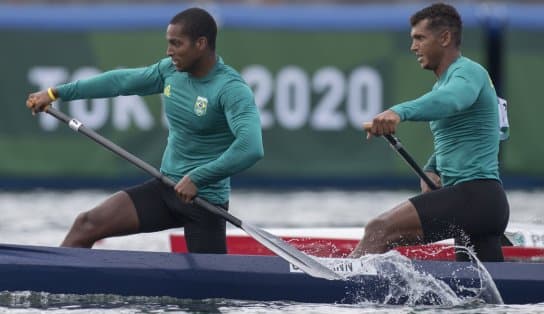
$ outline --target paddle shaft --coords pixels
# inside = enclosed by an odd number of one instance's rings
[[[83,134],[109,150],[143,170],[161,181],[168,186],[175,187],[176,183],[168,177],[164,175],[155,168],[117,145],[106,138],[97,133],[93,130],[86,127],[80,122],[77,120],[72,118],[50,106],[46,111],[49,114],[68,125],[72,129],[77,132]],[[193,199],[193,203],[223,218],[239,228],[242,228],[242,221],[228,213],[226,210],[212,204],[197,196]]]
[[[440,189],[428,176],[405,149],[399,139],[395,136],[391,134],[383,135],[383,137],[390,145],[401,157],[414,171],[429,187],[431,190],[435,190]],[[503,246],[513,246],[513,242],[504,234],[501,237],[501,242]],[[363,126],[365,130],[369,130],[372,125],[371,123],[365,123]]]
[[[197,196],[192,200],[193,204],[221,217],[237,227],[245,231],[261,244],[301,270],[310,275],[318,278],[322,278],[330,280],[338,280],[343,278],[330,269],[286,243],[281,239],[253,225],[246,223],[228,213],[226,210],[212,204]],[[174,188],[176,184],[173,180],[165,176],[153,167],[87,127],[77,120],[70,117],[50,106],[46,112],[59,120],[64,122],[75,131],[85,135],[104,147],[160,180],[165,184]]]
[[[404,148],[402,144],[398,138],[391,134],[383,136],[390,144],[395,150],[402,158],[412,169],[432,190],[436,190],[439,188],[429,177],[419,166],[411,156]]]

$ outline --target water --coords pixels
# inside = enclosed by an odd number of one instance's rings
[[[149,298],[102,295],[85,296],[22,292],[0,292],[0,313],[160,313],[165,312],[192,313],[336,313],[544,313],[544,304],[524,305],[490,305],[475,301],[455,303],[441,306],[390,306],[366,303],[351,305],[329,304],[313,304],[290,302],[255,302],[239,300],[212,299],[208,300],[183,300],[165,297]],[[363,226],[374,216],[411,196],[414,191],[315,191],[277,192],[243,191],[235,190],[231,199],[231,213],[244,221],[266,228],[279,227],[296,227]],[[111,191],[55,191],[37,190],[23,193],[0,192],[0,236],[1,242],[8,243],[57,246],[63,239],[64,235],[79,212],[90,208],[107,197]],[[544,202],[544,190],[531,191],[507,191],[511,206],[511,222],[544,224],[541,206]],[[97,244],[95,248],[155,251],[169,251],[168,235],[173,231],[107,239]]]
[[[246,313],[311,313],[315,314],[332,313],[344,314],[361,313],[455,313],[532,313],[528,305],[513,305],[487,305],[476,302],[452,306],[424,306],[414,307],[367,304],[348,305],[344,304],[318,304],[274,301],[275,302],[260,302],[236,300],[215,299],[199,300],[184,300],[161,297],[154,298],[120,297],[105,295],[95,295],[85,298],[73,295],[63,295],[55,298],[43,293],[19,293],[18,299],[23,302],[8,308],[0,308],[0,313],[63,313],[67,314],[114,313]],[[0,301],[6,299],[5,293],[0,293]],[[544,305],[530,305],[535,309],[540,308]],[[541,311],[534,311],[534,313],[541,313]]]
[[[352,273],[376,275],[381,280],[389,282],[388,290],[382,304],[401,304],[405,306],[417,306],[423,304],[431,304],[451,307],[484,302],[492,304],[503,304],[503,301],[490,275],[481,263],[472,264],[463,270],[480,279],[480,284],[476,286],[468,286],[462,283],[456,284],[457,290],[463,292],[464,296],[459,297],[452,287],[444,282],[435,278],[428,273],[417,271],[411,260],[394,250],[381,254],[370,254],[362,257],[354,262],[343,259],[321,259],[329,268],[333,269],[347,280],[364,283],[365,277],[351,277]],[[356,290],[348,296],[357,301],[351,303],[360,303],[365,299],[366,292]],[[476,261],[474,254],[463,247],[459,247],[467,252],[472,259]],[[362,268],[356,272],[352,271],[344,272],[346,268]],[[344,265],[351,262],[351,267]]]

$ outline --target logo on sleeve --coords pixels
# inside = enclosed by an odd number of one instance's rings
[[[171,85],[169,84],[164,88],[163,93],[165,96],[170,97],[171,95]]]
[[[194,111],[197,116],[202,116],[206,114],[207,106],[208,106],[208,102],[207,98],[199,96],[198,95],[194,106]]]

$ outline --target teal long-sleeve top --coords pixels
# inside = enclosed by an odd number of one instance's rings
[[[391,109],[399,115],[402,121],[429,121],[434,140],[434,152],[425,166],[425,170],[434,172],[440,175],[444,187],[476,179],[495,179],[500,180],[498,165],[499,137],[498,99],[492,83],[487,71],[479,64],[465,57],[461,56],[449,66],[434,85],[431,91],[416,99],[395,105]]]
[[[161,172],[177,182],[185,175],[189,175],[194,184],[199,188],[198,195],[214,204],[224,204],[229,200],[231,176],[248,168],[264,156],[260,119],[251,89],[234,69],[224,64],[219,56],[214,67],[205,77],[197,78],[186,72],[177,71],[168,57],[153,65],[141,68],[112,70],[88,79],[81,80],[56,87],[59,97],[64,101],[79,99],[102,98],[124,95],[146,95],[162,93],[165,113],[168,123],[168,138],[160,168]]]

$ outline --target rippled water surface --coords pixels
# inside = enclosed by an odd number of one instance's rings
[[[189,313],[378,313],[544,313],[544,304],[522,305],[490,305],[475,301],[445,306],[390,306],[363,303],[354,305],[297,303],[291,302],[254,302],[239,300],[212,299],[204,300],[186,300],[164,297],[149,298],[108,295],[59,295],[30,292],[0,292],[0,313],[157,313],[166,312]],[[374,216],[412,195],[412,191],[323,191],[267,192],[235,190],[230,205],[230,212],[237,217],[260,227],[318,227],[363,226]],[[111,191],[53,191],[38,190],[24,193],[0,192],[0,242],[9,243],[56,246],[60,243],[73,220],[80,211],[90,208],[107,197]],[[544,190],[532,191],[508,191],[511,208],[511,222],[531,223],[544,226]],[[169,251],[168,231],[157,233],[107,239],[97,244],[96,248],[159,251]]]

